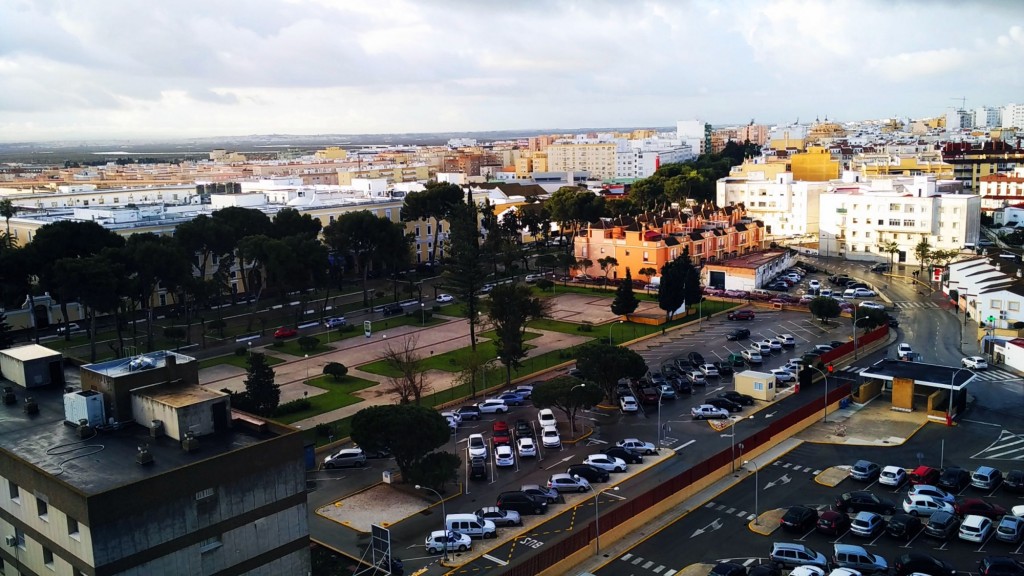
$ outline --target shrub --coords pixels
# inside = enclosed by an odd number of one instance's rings
[[[244,356],[246,355],[248,350],[246,346],[240,346],[235,349],[234,354],[239,357]]]
[[[578,331],[585,332],[593,332],[593,324],[588,321],[584,321],[577,329]]]
[[[349,368],[338,362],[328,362],[323,369],[323,374],[331,376],[335,382],[340,381],[347,375],[348,369]]]
[[[553,281],[545,278],[537,280],[536,285],[538,289],[543,290],[547,290],[551,289],[554,285]]]
[[[305,398],[301,398],[279,405],[274,412],[274,416],[281,416],[294,413],[302,412],[311,408],[311,404],[309,400]]]
[[[314,429],[317,436],[324,437],[331,437],[333,434],[333,428],[330,424],[326,423],[317,423]]]
[[[318,338],[311,336],[303,336],[298,338],[297,342],[301,350],[306,351],[310,351],[314,350],[319,346],[320,342]]]

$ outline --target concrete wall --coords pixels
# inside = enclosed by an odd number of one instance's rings
[[[894,378],[892,382],[892,404],[893,408],[898,410],[913,411],[913,406],[914,380],[910,379]]]

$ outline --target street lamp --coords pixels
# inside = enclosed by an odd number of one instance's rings
[[[608,339],[609,345],[613,345],[612,334],[612,329],[615,325],[616,323],[615,322],[609,324],[609,330]],[[623,321],[624,320],[619,320],[617,323],[622,325]]]
[[[814,366],[808,365],[807,367],[815,370],[823,376],[825,388],[824,402],[824,406],[823,423],[827,423],[828,392],[828,385],[827,374],[818,368]],[[829,364],[828,369],[831,374],[832,371],[832,366],[833,365]]]
[[[659,385],[659,392],[658,415],[658,446],[660,446],[662,440],[661,417],[661,412],[662,400],[664,389]]]
[[[619,486],[612,486],[599,491],[595,499],[595,518],[596,540],[596,555],[600,555],[600,536],[599,513],[599,501],[601,494],[602,494],[608,491],[619,491]]]
[[[748,463],[753,465],[755,476],[755,498],[754,509],[755,519],[754,521],[755,525],[760,525],[759,519],[758,508],[758,494],[760,489],[759,486],[758,474],[759,470],[756,462],[750,461],[744,461],[743,464],[745,467]]]
[[[730,435],[731,443],[731,469],[734,474],[736,470],[735,465],[735,440],[737,431],[737,427],[739,422],[745,419],[753,420],[755,416],[751,415],[746,417],[740,418],[735,421],[732,426],[732,430]],[[741,451],[742,449],[742,443],[741,445]]]
[[[308,360],[309,356],[308,352],[305,356],[306,380],[307,382],[309,379],[309,367]]]
[[[421,302],[421,326],[425,326],[425,303]]]
[[[447,552],[448,546],[448,536],[446,522],[446,516],[444,499],[441,496],[437,491],[431,488],[417,484],[414,489],[421,490],[426,490],[435,494],[438,498],[441,504],[442,510],[442,526],[445,540],[444,540],[442,549],[443,551],[443,562],[447,562],[448,558]]]

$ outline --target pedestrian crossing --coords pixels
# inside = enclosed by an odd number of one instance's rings
[[[622,561],[627,562],[643,570],[648,570],[652,573],[661,576],[672,576],[680,572],[675,569],[670,569],[664,565],[648,560],[641,556],[635,555],[631,553],[627,553],[618,558]]]
[[[938,303],[930,301],[923,302],[911,301],[894,301],[893,304],[896,308],[907,309],[917,308],[920,309],[937,309],[942,307]]]
[[[725,504],[721,504],[710,500],[704,507],[724,514],[733,516],[749,522],[753,520],[757,517],[754,513],[744,510],[738,509],[734,507],[730,507]]]
[[[990,370],[974,371],[975,377],[973,383],[988,381],[989,382],[1001,382],[1015,380],[1022,380],[1022,377],[1014,373],[999,369],[988,369]],[[854,366],[850,365],[836,370],[837,373],[843,374],[849,376],[855,376],[871,369],[868,367]]]
[[[808,473],[812,475],[819,475],[823,470],[811,467],[784,461],[785,460],[777,460],[772,463],[772,466],[778,467],[796,472],[801,472]]]
[[[990,445],[981,451],[972,456],[973,459],[1012,460],[1024,460],[1024,436],[1004,429],[1000,433],[999,437]]]

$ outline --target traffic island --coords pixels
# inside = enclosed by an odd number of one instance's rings
[[[748,523],[748,529],[757,534],[764,536],[770,536],[780,525],[780,521],[787,511],[784,509],[774,509],[762,513],[753,520]]]
[[[814,479],[816,483],[829,487],[835,487],[849,476],[850,472],[850,466],[833,466],[816,475]]]
[[[692,564],[675,573],[673,576],[707,576],[715,566],[715,564],[698,563],[700,564]]]

